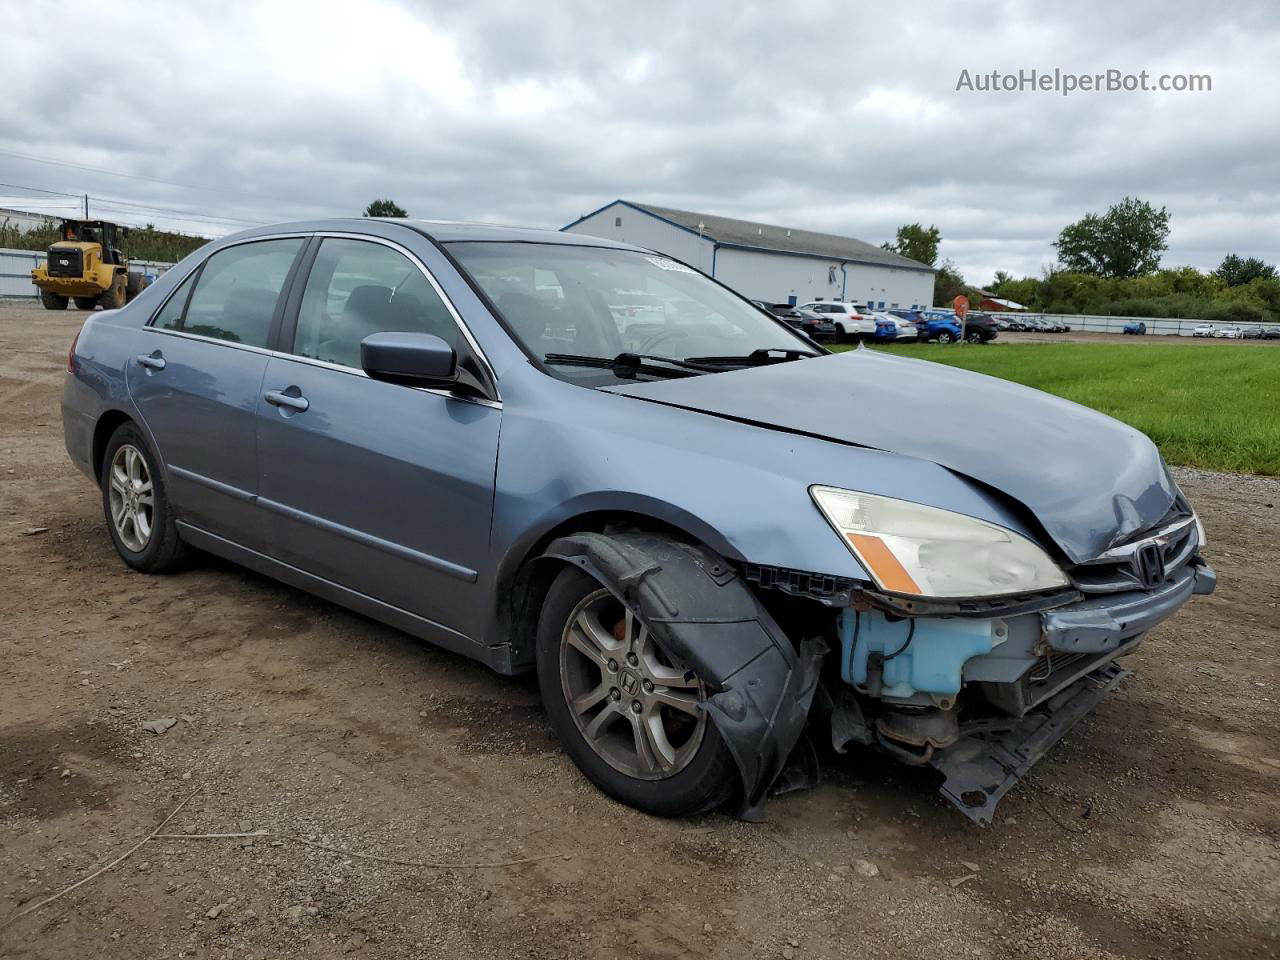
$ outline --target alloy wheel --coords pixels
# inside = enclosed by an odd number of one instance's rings
[[[126,548],[135,553],[142,552],[150,541],[153,529],[155,504],[153,484],[145,458],[137,447],[127,443],[118,448],[109,467],[109,503],[112,522],[119,538]]]
[[[707,714],[697,706],[706,694],[702,683],[693,674],[673,662],[655,642],[647,627],[608,591],[603,589],[589,594],[572,610],[562,633],[560,649],[560,685],[574,723],[590,748],[616,771],[641,780],[667,779],[683,770],[695,757],[706,733]]]

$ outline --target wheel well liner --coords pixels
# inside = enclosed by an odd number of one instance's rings
[[[92,456],[91,463],[95,478],[101,482],[102,463],[108,442],[116,430],[123,424],[133,419],[124,412],[116,409],[104,411],[95,425],[92,446]]]
[[[796,765],[816,772],[811,747],[802,735],[817,686],[821,661],[828,649],[820,638],[803,639],[796,647],[729,563],[706,547],[650,531],[577,532],[553,541],[544,553],[587,571],[644,619],[660,644],[716,691],[703,704],[734,759],[742,779],[743,801],[738,815],[744,819],[761,820],[764,804],[795,752]],[[789,787],[806,785],[787,777]]]
[[[541,533],[524,549],[511,552],[520,558],[517,562],[506,562],[498,572],[495,591],[498,601],[495,626],[497,633],[491,643],[509,645],[508,672],[516,673],[532,668],[536,626],[543,599],[562,561],[547,555],[547,547],[557,539],[579,532],[602,532],[616,528],[644,530],[667,535],[675,540],[699,543],[704,541],[688,529],[646,513],[617,509],[600,509],[574,514]]]

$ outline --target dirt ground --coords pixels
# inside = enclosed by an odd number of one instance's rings
[[[211,558],[167,578],[133,574],[117,560],[104,529],[98,493],[65,458],[58,405],[65,353],[82,316],[0,307],[0,491],[0,956],[28,958],[520,957],[1047,958],[1275,957],[1280,949],[1280,481],[1180,471],[1179,477],[1203,514],[1221,587],[1154,632],[1127,664],[1135,673],[1006,799],[992,829],[978,829],[939,799],[933,777],[857,753],[827,763],[825,785],[772,802],[766,824],[743,824],[722,813],[680,823],[651,819],[607,800],[578,774],[550,737],[532,680],[508,679],[307,595]],[[187,799],[164,833],[273,833],[256,839],[152,840],[115,868],[28,916],[12,917],[127,852]],[[144,720],[177,718],[162,736],[143,731]],[[508,867],[474,865],[542,857]]]

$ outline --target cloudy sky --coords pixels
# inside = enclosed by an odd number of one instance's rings
[[[1273,1],[1037,4],[1016,2],[865,4],[795,0],[783,3],[423,2],[419,0],[190,4],[61,0],[56,18],[1,16],[0,205],[56,210],[88,191],[92,212],[214,235],[258,222],[357,213],[374,197],[391,197],[416,216],[558,227],[618,197],[883,241],[903,222],[936,223],[944,236],[943,250],[972,282],[986,283],[996,269],[1035,274],[1054,259],[1050,243],[1064,224],[1132,194],[1169,208],[1173,226],[1165,264],[1212,268],[1228,250],[1280,261],[1280,15]],[[961,74],[1058,69],[1071,73],[1209,74],[1212,92],[982,92],[956,89]]]

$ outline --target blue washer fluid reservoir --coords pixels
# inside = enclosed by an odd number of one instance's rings
[[[917,692],[939,696],[956,696],[961,688],[963,666],[968,659],[988,653],[1008,635],[1003,621],[962,618],[914,618],[914,633],[911,619],[890,620],[882,612],[845,609],[841,614],[839,626],[842,651],[841,672],[845,681],[858,688],[865,688],[868,680],[868,663],[871,656],[878,653],[884,658],[881,696],[906,699]]]

